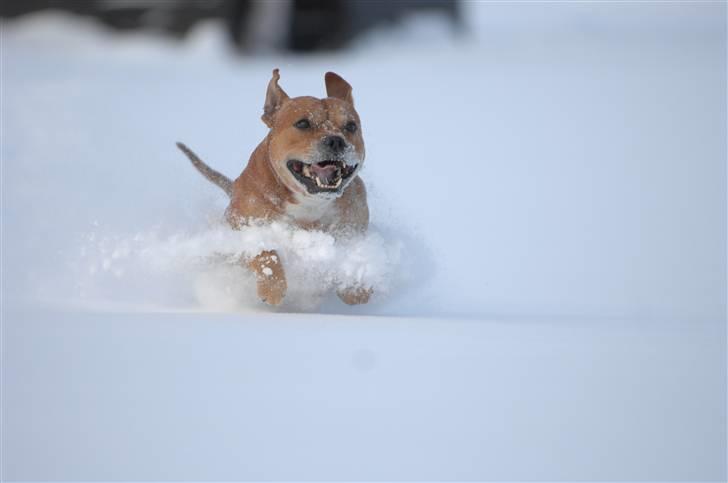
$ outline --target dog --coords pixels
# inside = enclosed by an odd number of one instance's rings
[[[306,230],[323,230],[338,238],[365,233],[370,222],[365,185],[359,175],[365,159],[365,149],[360,119],[354,105],[351,85],[333,71],[325,74],[326,98],[321,99],[309,96],[290,98],[279,85],[279,70],[275,68],[268,86],[261,119],[270,130],[253,152],[246,166],[238,178],[233,181],[210,167],[182,143],[176,143],[201,174],[224,191],[231,198],[224,217],[234,230],[256,222],[282,221]],[[244,262],[256,277],[258,298],[270,305],[281,305],[287,290],[285,271],[280,257],[275,250],[264,250]],[[343,303],[351,305],[368,303],[373,289],[365,287],[349,287],[336,291]]]

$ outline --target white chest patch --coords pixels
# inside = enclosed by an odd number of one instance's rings
[[[334,202],[336,198],[313,197],[302,196],[297,197],[298,203],[286,203],[286,213],[292,220],[307,223],[318,222],[324,225],[330,225],[338,222],[338,211]]]

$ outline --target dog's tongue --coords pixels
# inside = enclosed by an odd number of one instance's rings
[[[329,184],[333,184],[336,178],[338,173],[338,169],[336,165],[332,164],[326,165],[321,165],[316,163],[311,165],[311,171],[320,179],[322,183]]]

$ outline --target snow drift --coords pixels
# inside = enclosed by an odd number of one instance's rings
[[[226,50],[221,28],[202,24],[183,42],[110,32],[85,21],[52,13],[2,23],[2,144],[2,479],[7,480],[274,480],[476,480],[726,480],[726,14],[724,2],[512,3],[466,3],[470,33],[456,38],[438,17],[411,18],[401,30],[376,30],[347,51],[304,57],[236,57]],[[190,142],[216,169],[234,178],[266,131],[259,117],[271,68],[281,67],[281,84],[290,95],[323,95],[323,72],[339,71],[353,86],[368,153],[365,171],[373,225],[369,236],[339,245],[323,233],[295,231],[276,225],[233,233],[220,223],[226,199],[196,173],[173,145],[179,138]],[[287,306],[273,312],[255,300],[249,276],[232,261],[268,243],[280,248],[295,283]],[[346,280],[376,285],[377,297],[364,307],[345,307],[329,291]]]

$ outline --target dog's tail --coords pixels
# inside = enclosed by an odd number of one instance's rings
[[[195,168],[207,179],[222,189],[230,197],[232,197],[232,182],[229,178],[210,167],[205,163],[191,150],[184,144],[178,141],[176,145],[189,159]]]

